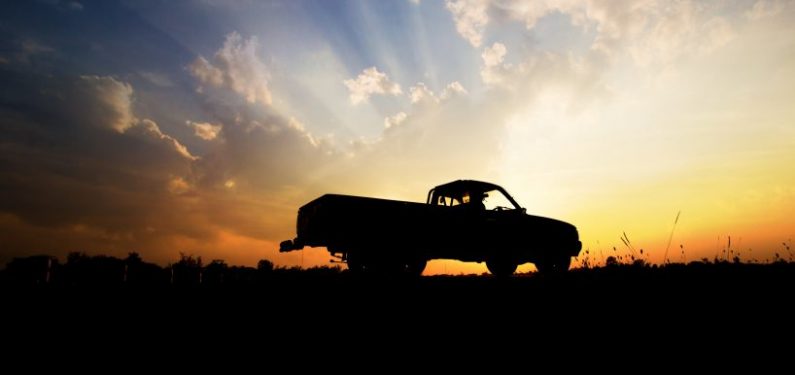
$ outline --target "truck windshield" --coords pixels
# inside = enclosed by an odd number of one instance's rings
[[[515,208],[513,204],[501,191],[495,189],[490,191],[486,192],[486,196],[483,201],[486,210],[505,209],[511,210]]]

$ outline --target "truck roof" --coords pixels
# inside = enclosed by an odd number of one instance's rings
[[[433,198],[440,195],[445,196],[459,196],[465,193],[471,194],[476,193],[485,193],[493,190],[497,190],[501,192],[517,209],[521,207],[503,188],[498,185],[486,182],[473,180],[458,180],[437,186],[428,192],[427,203],[431,204]]]
[[[497,189],[499,190],[503,190],[500,186],[491,183],[473,180],[457,180],[437,186],[433,189],[438,193],[467,191],[474,192],[484,192]]]

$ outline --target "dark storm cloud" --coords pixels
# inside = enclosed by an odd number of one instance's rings
[[[35,54],[52,54],[46,66],[17,59],[0,65],[0,175],[0,217],[4,232],[17,232],[1,245],[13,254],[45,248],[59,256],[74,250],[105,251],[141,251],[162,260],[157,254],[174,254],[184,248],[174,248],[174,243],[212,244],[239,233],[250,239],[278,240],[291,225],[285,218],[292,214],[297,201],[307,197],[283,194],[303,185],[332,161],[341,157],[327,141],[311,135],[300,123],[273,110],[259,93],[267,93],[267,74],[251,81],[247,75],[261,74],[266,67],[255,54],[256,42],[236,36],[201,67],[230,78],[215,85],[194,72],[193,87],[206,86],[191,94],[199,104],[201,119],[221,126],[216,138],[193,139],[205,143],[202,155],[196,155],[155,121],[137,116],[137,92],[128,79],[117,76],[63,74],[52,68],[63,58],[57,50],[37,50]]]
[[[136,232],[154,225],[147,217],[155,215],[152,209],[168,201],[168,188],[170,180],[189,173],[192,156],[176,140],[161,132],[152,120],[136,119],[131,109],[133,91],[130,85],[111,77],[88,76],[73,78],[54,78],[32,75],[9,77],[7,72],[2,72],[2,78],[7,84],[0,95],[0,131],[3,135],[1,144],[0,172],[4,177],[1,186],[0,210],[14,215],[32,224],[53,227],[76,224],[89,225],[111,231]]]

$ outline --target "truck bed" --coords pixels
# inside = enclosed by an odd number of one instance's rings
[[[365,248],[369,247],[394,248],[425,241],[444,215],[445,207],[436,207],[421,203],[345,195],[326,194],[308,203],[299,210],[298,236],[307,246],[348,247]]]

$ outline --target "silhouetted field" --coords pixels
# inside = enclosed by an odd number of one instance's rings
[[[792,330],[795,263],[747,264],[725,262],[678,264],[656,267],[636,264],[572,270],[566,274],[549,277],[532,273],[501,279],[489,275],[405,277],[352,274],[343,269],[326,267],[306,269],[275,268],[265,260],[257,268],[228,266],[218,261],[203,266],[198,258],[185,257],[167,268],[149,264],[134,256],[124,260],[76,254],[61,265],[50,257],[30,257],[10,263],[1,274],[2,319],[6,340],[17,343],[16,348],[50,346],[50,352],[73,348],[73,339],[88,340],[90,346],[120,345],[170,350],[176,345],[216,350],[235,343],[274,346],[278,352],[345,350],[342,339],[361,349],[375,343],[394,345],[404,340],[418,344],[407,349],[434,351],[434,342],[452,342],[467,346],[477,339],[481,346],[491,340],[518,340],[518,344],[503,343],[503,348],[529,344],[566,349],[568,337],[584,336],[596,341],[619,334],[646,340],[679,340],[678,349],[699,345],[692,337],[713,342],[741,335],[759,340],[768,335],[785,335]]]
[[[295,268],[276,268],[267,260],[260,261],[257,268],[232,266],[217,260],[204,265],[200,259],[184,255],[179,262],[163,267],[145,262],[134,253],[125,259],[72,253],[62,265],[53,257],[41,256],[13,259],[0,274],[1,286],[6,297],[34,303],[17,305],[21,307],[43,304],[47,309],[80,309],[85,306],[118,304],[127,306],[119,312],[161,307],[201,314],[216,309],[229,311],[265,308],[262,313],[268,315],[300,315],[307,310],[339,312],[348,311],[358,312],[357,306],[387,306],[397,310],[419,308],[426,312],[450,310],[466,314],[478,311],[491,312],[500,306],[522,312],[525,306],[533,307],[532,312],[557,309],[579,313],[594,306],[604,306],[608,311],[623,306],[635,308],[646,306],[655,308],[650,314],[683,308],[693,312],[694,308],[716,309],[720,306],[755,304],[761,307],[787,303],[795,296],[795,263],[780,261],[769,264],[747,264],[736,262],[697,262],[651,266],[638,262],[634,264],[614,264],[600,268],[575,269],[561,275],[521,274],[502,279],[487,275],[409,277],[402,275],[357,275],[337,267],[321,267],[302,270]]]

